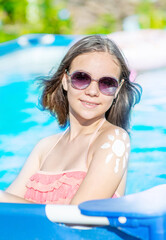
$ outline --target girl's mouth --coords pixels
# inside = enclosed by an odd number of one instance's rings
[[[81,101],[82,105],[87,108],[94,108],[98,106],[99,104],[94,102],[90,102],[82,100]]]

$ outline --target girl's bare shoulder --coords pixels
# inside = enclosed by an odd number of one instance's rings
[[[63,132],[52,135],[48,136],[44,138],[39,141],[40,145],[45,144],[46,144],[49,143],[47,144],[54,142],[54,141],[58,141],[58,140],[61,136],[63,133],[61,133]]]
[[[62,132],[60,133],[48,136],[40,140],[37,144],[35,148],[39,151],[40,151],[41,155],[42,155],[49,151],[49,149],[53,147],[59,139],[63,133]]]
[[[108,122],[106,122],[106,123],[102,130],[96,139],[95,144],[101,144],[105,142],[113,143],[114,141],[118,139],[123,141],[124,142],[128,142],[130,141],[128,133],[122,128],[115,125],[111,124]]]
[[[115,125],[111,124],[108,122],[106,122],[106,123],[99,132],[96,138],[92,144],[89,150],[89,156],[88,165],[89,167],[91,160],[97,158],[101,158],[107,155],[112,153],[112,151],[116,151],[114,150],[120,148],[124,149],[124,145],[128,152],[130,151],[130,139],[128,133],[123,129],[122,128]]]

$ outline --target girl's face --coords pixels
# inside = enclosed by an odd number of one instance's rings
[[[101,93],[98,86],[98,82],[92,80],[90,84],[86,89],[80,90],[76,89],[72,87],[70,81],[67,80],[70,79],[66,73],[62,81],[63,87],[67,92],[68,99],[69,105],[69,116],[73,115],[75,117],[79,120],[83,121],[99,119],[104,117],[106,112],[110,107],[115,96],[108,96]],[[113,56],[106,52],[92,52],[90,53],[82,54],[76,57],[73,61],[71,65],[69,75],[76,71],[82,71],[88,73],[93,79],[97,80],[102,77],[109,76],[114,78],[119,79],[120,75],[120,68],[117,59]]]

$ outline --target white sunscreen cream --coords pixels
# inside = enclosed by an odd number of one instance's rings
[[[126,147],[127,146],[128,149],[130,147],[130,143],[127,143]]]
[[[115,173],[118,173],[119,167],[119,165],[120,159],[116,159],[116,164],[114,170]]]
[[[105,143],[100,147],[103,149],[107,149],[111,146],[110,143],[107,142]]]
[[[115,137],[112,135],[108,135],[108,139],[111,141],[114,141]]]
[[[125,154],[125,155],[127,159],[129,155],[127,151]]]
[[[112,158],[113,154],[111,153],[112,154],[108,154],[105,160],[106,165],[108,163],[109,163]]]
[[[115,141],[112,146],[112,151],[114,152],[116,156],[121,157],[122,157],[125,151],[125,145],[123,141],[121,140],[117,140],[119,139],[115,140]]]
[[[124,132],[122,135],[123,140],[125,140],[127,136],[126,132],[125,134]]]
[[[126,164],[126,159],[124,155],[123,160],[123,170],[125,168]]]
[[[115,134],[118,135],[119,135],[119,129],[115,129]]]

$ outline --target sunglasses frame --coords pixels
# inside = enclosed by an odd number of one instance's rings
[[[100,88],[99,84],[100,80],[106,77],[111,78],[115,80],[116,80],[116,81],[118,85],[116,89],[117,91],[118,86],[119,88],[119,83],[117,79],[115,77],[107,76],[102,77],[98,79],[93,79],[89,73],[82,71],[74,71],[74,72],[70,74],[68,70],[67,69],[65,70],[66,74],[70,77],[70,80],[72,87],[78,90],[83,90],[90,86],[90,85],[92,81],[96,81],[98,83],[98,87],[101,93],[108,96],[113,96],[116,92],[116,90],[113,94],[107,94],[103,92]],[[82,89],[78,88],[72,84],[72,75],[78,72],[79,73],[84,73],[88,75],[91,79],[91,81],[87,87],[83,88]]]

